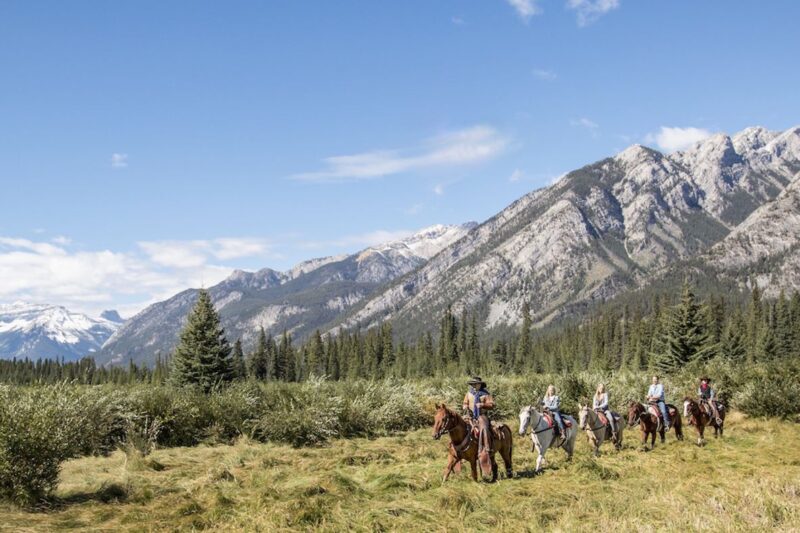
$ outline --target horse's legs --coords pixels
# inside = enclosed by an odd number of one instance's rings
[[[665,443],[665,431],[662,425],[660,432],[660,439],[662,444]]]
[[[493,482],[497,481],[498,475],[498,465],[496,460],[494,454],[492,454],[491,459],[492,473],[492,477],[491,482]]]
[[[651,450],[654,449],[655,445],[655,444],[657,433],[655,429],[652,431],[651,438]],[[662,443],[663,441],[663,429],[662,431]]]
[[[448,462],[444,470],[442,482],[446,482],[458,461],[456,457],[452,455],[448,455]]]
[[[697,427],[698,439],[698,446],[703,446],[704,442],[704,426],[701,424],[697,424],[696,429]]]
[[[645,429],[641,429],[641,445],[643,449],[646,449],[647,445],[648,433]]]
[[[679,418],[674,426],[675,433],[677,440],[682,441],[684,437],[682,429],[682,424],[680,420]]]
[[[544,460],[544,457],[540,452],[537,457],[535,472],[537,473],[541,471],[542,469],[542,464]]]
[[[473,481],[477,482],[478,480],[477,465],[477,458],[473,458],[469,460],[471,469],[471,474]]]

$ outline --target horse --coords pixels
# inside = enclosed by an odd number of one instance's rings
[[[478,437],[474,435],[470,426],[459,414],[443,405],[436,404],[432,438],[438,440],[445,434],[449,434],[450,438],[448,462],[443,472],[443,482],[447,480],[454,469],[459,468],[462,460],[466,460],[470,463],[472,479],[478,482],[477,469],[479,444]],[[512,466],[513,440],[511,431],[507,425],[500,424],[492,427],[493,437],[493,448],[488,451],[491,464],[492,482],[496,481],[498,476],[498,467],[494,453],[499,452],[503,460],[508,478],[513,477]]]
[[[550,447],[560,447],[564,449],[567,455],[567,460],[571,460],[574,451],[577,432],[577,423],[571,416],[561,415],[565,425],[571,424],[573,429],[565,428],[566,435],[555,436],[555,419],[550,424],[544,416],[531,405],[522,408],[519,414],[520,424],[519,435],[523,437],[529,425],[531,429],[532,451],[535,449],[538,455],[536,465],[535,473],[541,473],[545,460],[545,454]]]
[[[648,438],[652,438],[650,448],[653,449],[655,444],[656,433],[660,433],[661,443],[665,443],[665,431],[662,419],[659,415],[649,410],[642,404],[635,401],[631,401],[628,410],[628,426],[633,427],[638,424],[641,431],[641,440],[642,446],[646,449]],[[682,421],[680,415],[675,406],[667,404],[667,407],[675,433],[677,440],[683,440]],[[659,406],[651,406],[657,410]]]
[[[611,440],[614,444],[616,450],[622,449],[623,429],[623,425],[621,425],[619,415],[612,412],[617,426],[617,438],[614,440],[610,424],[602,422],[599,415],[587,405],[583,405],[579,403],[579,422],[580,428],[586,431],[588,440],[593,447],[593,453],[595,457],[599,456],[599,448],[605,440]]]
[[[687,418],[689,425],[694,425],[698,435],[698,446],[705,446],[704,431],[706,426],[712,426],[714,429],[714,438],[723,436],[725,413],[724,408],[718,408],[718,413],[721,421],[718,425],[712,414],[706,413],[700,406],[698,402],[687,396],[684,400],[684,417]]]

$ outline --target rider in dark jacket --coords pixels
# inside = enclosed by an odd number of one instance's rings
[[[493,409],[495,405],[491,394],[486,388],[486,384],[481,378],[476,376],[468,381],[469,389],[464,398],[462,406],[465,411],[469,411],[470,416],[477,425],[482,436],[479,442],[479,452],[482,452],[485,448],[491,449],[492,443],[492,435],[489,420],[486,415],[486,411]]]
[[[709,377],[702,377],[700,383],[698,393],[701,404],[705,404],[710,410],[717,424],[723,423],[719,414],[714,391],[710,385],[711,381]]]

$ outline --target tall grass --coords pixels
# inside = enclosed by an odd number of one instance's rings
[[[62,385],[37,387],[0,387],[0,497],[24,503],[32,503],[46,496],[56,484],[61,461],[83,455],[103,455],[119,446],[134,449],[145,455],[158,448],[196,445],[202,443],[230,443],[243,436],[261,442],[285,443],[295,447],[320,445],[337,438],[384,436],[428,425],[435,404],[441,401],[458,408],[466,388],[464,377],[440,377],[410,382],[388,381],[329,382],[318,378],[302,383],[240,383],[208,395],[189,389],[176,389],[163,386],[99,387]],[[560,391],[564,411],[575,414],[579,401],[591,395],[597,383],[603,382],[611,394],[613,406],[622,411],[628,400],[643,397],[650,379],[647,374],[625,372],[606,374],[586,372],[572,375],[495,376],[487,380],[498,405],[492,417],[513,420],[521,406],[538,402],[549,384],[554,384]],[[791,417],[800,412],[800,391],[798,366],[742,367],[715,360],[702,371],[713,375],[717,386],[733,406],[751,415]],[[676,402],[695,391],[698,369],[688,369],[681,374],[664,377],[669,400]]]
[[[0,504],[0,529],[49,531],[69,528],[91,531],[460,531],[596,530],[641,531],[793,531],[800,522],[800,457],[795,444],[800,435],[800,425],[775,420],[749,419],[733,413],[724,439],[711,440],[705,448],[670,438],[650,452],[641,452],[632,441],[620,452],[605,448],[598,459],[592,458],[585,438],[580,437],[573,462],[568,463],[562,450],[548,452],[549,463],[542,476],[530,475],[536,458],[529,450],[530,438],[515,437],[514,466],[518,476],[491,484],[472,482],[465,471],[442,484],[440,480],[447,453],[447,442],[432,440],[428,428],[387,437],[332,440],[324,446],[298,448],[278,443],[262,444],[243,437],[231,446],[178,447],[153,451],[146,462],[132,465],[120,451],[106,457],[73,459],[65,464],[60,485],[54,494],[63,504],[47,513],[38,513]]]

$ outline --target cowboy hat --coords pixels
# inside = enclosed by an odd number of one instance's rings
[[[485,388],[486,384],[479,376],[474,376],[466,383],[469,385],[475,385],[479,384],[484,386]]]
[[[706,381],[707,383],[711,383],[711,379],[707,376],[705,376],[700,378],[700,381]]]

